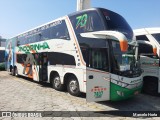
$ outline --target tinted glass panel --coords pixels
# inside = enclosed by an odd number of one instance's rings
[[[152,34],[155,39],[160,43],[160,33],[156,33],[158,34]]]
[[[132,67],[135,63],[135,55],[134,57],[135,52],[135,48],[133,46],[129,45],[128,46],[128,50],[127,52],[123,52],[121,51],[119,42],[113,41],[112,40],[112,45],[113,49],[112,54],[113,52],[113,59],[112,63],[114,64],[114,68],[112,69],[115,69],[117,71],[125,71],[123,70],[122,70],[124,65],[130,65],[130,69],[132,69],[131,65]]]
[[[63,53],[49,52],[48,55],[48,61],[50,65],[57,65],[55,64],[64,65],[76,65],[74,56]]]
[[[136,36],[136,40],[140,40],[149,41],[147,37],[145,36],[147,35],[139,35],[141,36]]]
[[[70,17],[71,22],[73,27],[76,34],[87,32],[91,32],[96,31],[104,30],[104,26],[102,21],[100,17],[96,11],[90,11],[86,12],[83,12],[83,13],[71,16]]]
[[[138,51],[140,55],[148,56],[149,57],[153,58],[154,56],[154,58],[158,57],[153,54],[153,49],[151,45],[148,45],[139,43],[139,50]]]
[[[26,60],[27,54],[17,54],[17,63],[19,63],[23,64]]]
[[[87,68],[88,67],[93,68],[105,71],[109,71],[109,66],[108,55],[109,57],[108,52],[109,52],[108,49],[109,45],[108,47],[108,41],[101,39],[85,38],[84,38],[79,35],[77,37],[79,42],[83,57],[84,61],[85,60]]]
[[[131,40],[133,37],[133,32],[131,28],[124,18],[118,14],[111,11],[105,9],[101,9],[103,14],[105,17],[105,19],[108,31],[109,30],[113,30],[121,32],[129,39]]]
[[[3,50],[4,51],[0,50],[0,62],[4,62],[5,55],[5,51]]]
[[[17,45],[22,45],[36,42],[41,41],[52,39],[59,39],[70,40],[70,38],[68,30],[66,25],[65,20],[61,20],[54,22],[47,25],[41,27],[29,32],[24,34],[20,36],[18,36],[17,43]]]
[[[79,35],[77,35],[77,38],[80,45],[80,47],[84,47],[97,48],[104,48],[108,47],[108,42],[107,41],[103,39],[89,38],[82,37]]]
[[[89,52],[89,57],[90,55],[89,62],[89,67],[101,70],[108,71],[109,71],[109,67],[108,54],[108,49],[106,48],[99,48],[101,49],[97,48],[99,49],[94,48],[92,49],[90,49]]]
[[[109,53],[108,48],[81,48],[84,60],[85,60],[86,64],[86,66],[92,68],[100,70],[107,71],[108,73],[109,69],[109,65],[108,54],[108,51]]]

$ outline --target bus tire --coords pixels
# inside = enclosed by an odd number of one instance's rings
[[[151,79],[147,81],[144,81],[143,90],[143,92],[150,95],[157,96],[158,94],[158,81],[157,80],[153,80]]]
[[[18,77],[19,75],[18,74],[18,70],[16,66],[15,71],[15,76]]]
[[[15,71],[13,67],[12,67],[11,71],[11,75],[15,76]]]
[[[70,94],[74,96],[80,96],[81,93],[79,88],[79,84],[77,78],[73,76],[69,77],[69,80],[67,86],[67,90],[69,93]]]
[[[61,85],[61,81],[59,75],[54,75],[54,77],[52,79],[52,86],[55,90],[62,91],[64,87],[62,83]]]

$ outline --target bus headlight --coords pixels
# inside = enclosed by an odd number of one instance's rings
[[[121,91],[117,91],[117,94],[120,96],[124,96],[124,92]]]
[[[130,84],[125,83],[121,83],[121,87],[126,87]]]
[[[118,83],[117,84],[122,87],[127,87],[129,84],[123,82],[117,81]]]

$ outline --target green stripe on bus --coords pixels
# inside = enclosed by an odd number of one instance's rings
[[[111,88],[110,91],[111,89],[110,94],[110,100],[113,101],[126,100],[124,99],[133,98],[131,97],[135,96],[135,94],[140,93],[142,88],[142,86],[140,86],[136,88],[130,89],[122,87],[111,82],[110,84]]]

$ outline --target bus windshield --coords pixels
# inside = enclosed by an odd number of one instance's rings
[[[128,45],[128,50],[127,52],[123,52],[121,51],[119,45],[120,47],[119,42],[113,41],[112,40],[113,54],[113,61],[112,61],[114,65],[114,71],[116,71],[122,74],[123,73],[125,73],[127,75],[132,74],[132,76],[134,72],[137,68],[138,70],[138,68],[135,58],[135,49],[137,48],[131,45]]]
[[[131,28],[124,18],[118,14],[108,10],[104,9],[102,9],[102,12],[105,17],[105,20],[107,27],[108,30],[112,30],[122,32],[130,41],[133,37],[133,32]]]
[[[131,69],[129,68],[130,64],[135,61],[134,57],[135,59],[134,54],[135,52],[132,46],[130,45],[129,44],[128,51],[126,52],[122,52],[120,49],[119,42],[113,41],[112,41],[113,52],[116,65],[117,65],[117,68],[116,69],[121,71],[125,70],[123,67],[126,66],[128,66],[128,68],[126,68],[126,70]]]
[[[77,14],[71,15],[69,17],[71,22],[76,35],[81,33],[97,31],[102,31],[107,30],[118,31],[122,33],[126,36],[129,41],[131,41],[133,37],[133,32],[131,28],[124,18],[118,14],[109,10],[101,8],[97,10],[93,10],[81,12]]]
[[[99,31],[105,30],[104,22],[102,21],[101,17],[98,13],[97,11],[85,11],[87,12],[78,13],[80,14],[70,15],[69,17],[71,21],[73,27],[76,35],[82,33],[88,32]]]

